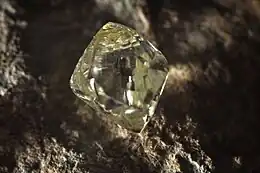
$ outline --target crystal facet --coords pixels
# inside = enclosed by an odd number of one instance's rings
[[[75,94],[93,108],[104,113],[112,118],[119,125],[125,128],[139,133],[145,126],[155,111],[156,107],[165,85],[167,79],[168,73],[167,61],[163,54],[158,50],[148,41],[141,37],[135,30],[120,24],[109,22],[102,27],[93,38],[91,42],[84,52],[82,56],[79,60],[73,73],[70,80],[70,86]]]

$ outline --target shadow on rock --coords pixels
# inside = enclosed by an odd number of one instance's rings
[[[216,172],[258,172],[259,168],[260,154],[259,150],[260,138],[258,132],[260,129],[258,124],[259,120],[259,110],[258,106],[259,100],[259,89],[260,71],[259,50],[256,45],[259,45],[259,33],[256,25],[259,21],[256,17],[249,14],[246,10],[241,14],[234,13],[229,11],[219,11],[218,7],[211,6],[210,9],[206,6],[201,5],[202,13],[196,14],[197,10],[192,8],[184,13],[192,14],[195,10],[196,15],[182,19],[183,11],[175,6],[175,10],[162,10],[161,15],[166,15],[165,20],[158,21],[164,29],[160,28],[155,31],[161,47],[172,66],[168,83],[169,87],[166,91],[160,104],[163,108],[167,123],[163,133],[163,140],[170,145],[173,141],[170,137],[172,133],[179,135],[181,143],[192,153],[192,157],[196,160],[196,149],[194,149],[189,140],[189,136],[195,140],[198,140],[202,149],[211,157]]]

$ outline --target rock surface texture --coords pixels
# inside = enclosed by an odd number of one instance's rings
[[[0,0],[0,153],[0,172],[7,173],[45,173],[60,172],[77,173],[139,172],[184,173],[229,173],[260,172],[259,102],[260,95],[259,91],[260,67],[259,53],[260,33],[260,4],[256,0],[239,1],[207,0],[193,1],[189,0],[175,1],[166,0],[162,1],[126,0],[92,0],[88,1],[56,0]],[[141,136],[137,135],[117,126],[107,118],[90,109],[73,94],[69,86],[69,79],[82,53],[98,29],[109,21],[120,23],[134,28],[146,38],[150,40],[162,51],[170,65],[168,81],[155,114]]]

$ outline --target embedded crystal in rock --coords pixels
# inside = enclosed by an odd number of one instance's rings
[[[70,85],[74,93],[80,98],[97,111],[101,111],[115,120],[116,123],[125,128],[139,133],[145,126],[155,111],[156,107],[165,85],[168,73],[167,61],[163,54],[158,50],[148,41],[143,38],[134,30],[123,25],[115,23],[109,22],[98,31],[80,59],[71,77]]]

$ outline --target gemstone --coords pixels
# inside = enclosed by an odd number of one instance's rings
[[[74,94],[81,99],[96,111],[110,118],[122,127],[135,132],[139,132],[143,130],[155,112],[158,102],[164,88],[168,75],[168,64],[165,56],[148,41],[138,34],[135,30],[121,24],[108,22],[97,32],[79,60],[71,77],[70,82],[70,86]]]

